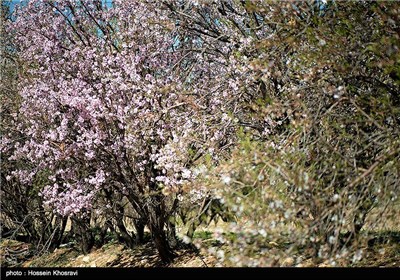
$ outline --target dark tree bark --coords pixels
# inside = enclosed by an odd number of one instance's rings
[[[56,217],[55,226],[55,231],[53,239],[50,247],[52,250],[59,247],[63,238],[68,218],[66,217],[62,217],[58,216]]]
[[[119,231],[119,234],[120,238],[128,247],[133,249],[135,244],[135,238],[130,235],[127,230],[123,222],[123,215],[124,211],[123,207],[119,204],[117,204],[116,207],[117,207],[116,212],[117,212],[116,215],[115,221],[116,219],[116,225]]]
[[[136,230],[136,242],[139,244],[143,244],[145,240],[144,239],[144,229],[146,224],[146,220],[142,218],[135,219],[134,226]]]
[[[175,217],[174,216],[170,216],[167,222],[167,239],[170,247],[172,248],[176,248],[178,244],[178,239],[176,235]]]
[[[160,225],[158,221],[151,221],[149,222],[149,226],[151,233],[151,235],[156,247],[161,259],[164,263],[168,263],[172,261],[174,259],[175,255],[172,250],[169,244],[165,230]]]
[[[146,204],[148,204],[146,208],[148,212],[148,226],[150,230],[152,238],[159,253],[161,260],[165,263],[169,263],[174,259],[175,255],[168,241],[167,234],[165,229],[167,220],[164,202],[165,197],[161,194],[157,194],[149,197]]]
[[[91,231],[90,230],[90,218],[88,217],[83,218],[79,219],[74,217],[72,219],[72,223],[74,224],[73,229],[74,227],[75,234],[80,244],[82,252],[85,254],[89,253],[92,248],[93,248],[94,244],[94,239]]]

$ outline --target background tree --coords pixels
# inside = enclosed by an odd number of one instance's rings
[[[239,222],[228,228],[231,233],[217,236],[231,248],[225,256],[220,250],[217,254],[226,265],[281,265],[286,256],[297,256],[294,262],[300,263],[304,255],[321,262],[327,260],[333,264],[355,262],[361,258],[364,241],[370,238],[367,232],[361,233],[362,228],[372,230],[382,221],[395,216],[399,209],[393,201],[398,201],[399,185],[399,109],[397,99],[399,95],[398,79],[394,73],[398,72],[399,42],[397,19],[398,3],[330,2],[322,5],[315,2],[287,3],[256,3],[244,1],[230,4],[205,4],[206,8],[213,7],[219,21],[241,27],[240,23],[248,23],[241,33],[252,40],[237,56],[248,60],[253,70],[254,79],[260,82],[259,90],[265,92],[264,98],[250,102],[250,127],[265,127],[260,133],[253,129],[242,133],[243,140],[230,159],[211,172],[205,180],[216,194],[224,199],[228,207],[236,212]],[[289,245],[283,250],[274,249],[270,242]],[[367,217],[373,211],[375,221],[366,225]],[[227,10],[237,19],[219,19],[230,16]],[[219,177],[221,183],[215,184]]]

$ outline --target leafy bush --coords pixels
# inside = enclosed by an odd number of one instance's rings
[[[267,265],[286,265],[285,259],[294,257],[290,265],[299,264],[305,258],[312,258],[316,263],[327,261],[334,265],[346,265],[359,261],[368,238],[368,229],[374,229],[372,224],[365,225],[368,214],[373,208],[376,214],[376,224],[399,215],[395,204],[398,200],[400,181],[399,173],[400,143],[400,116],[398,78],[399,37],[390,38],[395,19],[399,17],[399,5],[392,3],[376,3],[332,2],[313,10],[306,1],[295,6],[280,4],[255,5],[246,7],[266,18],[263,13],[269,14],[268,20],[277,26],[269,39],[256,39],[243,50],[242,57],[246,55],[255,72],[260,73],[261,90],[265,91],[264,98],[249,103],[251,122],[240,135],[241,142],[232,152],[231,157],[216,168],[212,167],[203,179],[208,186],[237,216],[237,223],[232,223],[227,230],[230,234],[223,232],[216,237],[226,244],[227,251],[218,250],[216,254],[224,265],[252,266]]]

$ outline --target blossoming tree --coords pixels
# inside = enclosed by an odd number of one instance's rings
[[[199,37],[178,33],[179,23],[170,15],[171,9],[163,3],[135,1],[114,1],[111,8],[103,5],[100,1],[31,1],[17,13],[16,19],[9,27],[14,30],[19,56],[23,64],[19,89],[22,100],[19,113],[24,120],[16,127],[27,137],[8,142],[15,150],[10,160],[26,159],[32,164],[12,171],[9,176],[28,184],[46,169],[45,183],[41,192],[46,206],[62,217],[70,216],[77,224],[83,237],[85,251],[92,247],[93,241],[87,231],[91,211],[104,212],[125,197],[138,215],[147,225],[162,259],[168,262],[173,256],[165,230],[178,204],[178,196],[184,192],[183,186],[195,176],[192,169],[194,162],[203,155],[208,154],[218,160],[218,154],[233,143],[229,140],[235,133],[235,116],[240,110],[239,102],[249,97],[239,87],[239,78],[245,76],[246,66],[235,60],[229,47],[219,49]],[[122,222],[118,230],[127,234]],[[101,204],[99,198],[109,202]]]

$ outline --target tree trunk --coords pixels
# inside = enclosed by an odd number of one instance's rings
[[[117,225],[119,232],[120,240],[130,248],[133,249],[135,244],[135,241],[133,237],[127,232],[126,228],[123,224],[123,223],[118,222]]]
[[[167,236],[165,229],[167,217],[166,217],[166,212],[164,208],[164,196],[160,194],[161,195],[155,195],[150,197],[147,202],[148,220],[148,226],[150,230],[152,238],[159,253],[161,260],[165,263],[169,263],[174,259],[175,255],[169,244]]]
[[[124,212],[123,206],[122,206],[119,204],[117,204],[116,207],[116,215],[115,222],[116,220],[116,225],[119,231],[120,238],[129,248],[133,249],[135,244],[135,240],[128,232],[123,222]]]
[[[80,219],[76,218],[72,218],[72,221],[74,225],[74,229],[80,243],[82,252],[85,254],[89,253],[92,248],[94,245],[94,239],[91,231],[90,230],[90,218],[84,218]]]
[[[152,239],[155,245],[161,259],[164,263],[168,263],[172,261],[175,256],[172,249],[169,245],[167,235],[164,228],[166,226],[167,214],[164,207],[164,201],[165,197],[161,194],[149,196],[146,198],[141,197],[140,199],[138,194],[132,193],[127,197],[132,206],[139,216],[139,220],[145,221],[150,231]],[[137,228],[136,228],[139,240],[141,237],[143,240],[144,230],[144,225],[139,223]],[[151,190],[157,190],[157,185],[153,182],[149,182],[149,186]]]
[[[143,244],[144,242],[144,230],[146,222],[146,220],[142,218],[138,218],[138,219],[134,221],[134,226],[136,230],[136,242],[139,244]]]
[[[55,225],[55,231],[54,237],[52,241],[51,246],[50,248],[53,249],[57,248],[60,246],[63,236],[67,222],[68,217],[61,217],[57,216],[56,218]]]
[[[151,233],[152,238],[154,242],[158,252],[161,259],[164,263],[169,263],[174,259],[175,255],[169,245],[167,237],[164,229],[159,227],[160,226],[155,224],[151,222],[150,221],[149,226]]]
[[[175,217],[170,217],[170,218],[167,223],[167,239],[170,247],[172,248],[176,248],[178,244],[178,239],[176,235]]]

